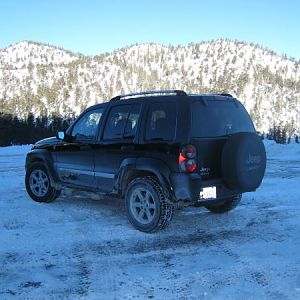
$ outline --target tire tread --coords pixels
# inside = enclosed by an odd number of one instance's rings
[[[224,213],[234,209],[240,202],[242,197],[242,194],[237,194],[239,195],[236,195],[226,199],[223,202],[207,205],[204,206],[210,211],[214,213]]]
[[[149,233],[153,233],[164,229],[168,226],[172,219],[174,210],[174,206],[167,201],[168,199],[168,194],[158,182],[156,178],[152,176],[147,176],[145,177],[138,177],[132,180],[129,185],[127,191],[128,192],[133,185],[140,181],[147,182],[150,184],[157,194],[160,202],[160,209],[161,211],[159,219],[157,223],[154,228],[148,229],[150,230],[146,229],[137,228],[137,226],[129,219],[133,226],[142,231]],[[125,197],[127,198],[127,192]]]

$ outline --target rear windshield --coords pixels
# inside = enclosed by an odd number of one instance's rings
[[[225,100],[215,100],[203,101],[199,100],[192,103],[192,129],[191,131],[192,137],[209,137],[222,136],[239,132],[254,132],[255,129],[249,115],[243,106],[243,105],[236,101],[236,102]]]

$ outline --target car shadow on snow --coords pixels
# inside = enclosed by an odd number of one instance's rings
[[[117,232],[111,239],[117,239],[119,244],[119,237],[126,239],[130,236],[134,239],[144,238],[146,235],[148,240],[152,240],[156,238],[163,238],[173,240],[178,237],[178,243],[187,244],[195,242],[195,238],[204,242],[210,239],[215,239],[218,232],[218,239],[222,238],[226,239],[227,236],[226,231],[237,234],[240,230],[241,226],[246,228],[247,220],[240,211],[242,208],[238,207],[235,211],[223,214],[215,214],[211,213],[204,208],[198,207],[192,207],[176,210],[172,222],[165,230],[152,234],[146,234],[138,231],[131,226],[126,215],[124,200],[116,198],[104,197],[94,200],[84,194],[78,193],[75,195],[68,195],[63,193],[58,202],[61,207],[66,211],[74,213],[79,218],[80,214],[82,219],[87,220],[89,219],[98,220],[99,227],[107,226],[111,229],[115,228]],[[127,234],[118,235],[118,230],[127,231]],[[165,243],[167,248],[168,242]]]
[[[88,248],[95,251],[100,254],[106,255],[127,253],[132,254],[163,250],[171,248],[184,247],[194,245],[209,245],[217,241],[233,240],[237,241],[244,240],[248,240],[260,238],[265,239],[264,234],[265,229],[281,217],[279,212],[273,211],[268,209],[258,210],[257,204],[253,205],[244,205],[243,203],[234,210],[230,212],[222,214],[216,214],[208,212],[205,208],[199,207],[190,207],[179,210],[176,210],[171,224],[164,230],[153,234],[148,234],[138,231],[132,227],[127,218],[125,208],[124,201],[117,198],[101,197],[95,201],[83,193],[70,196],[63,193],[56,204],[71,216],[76,221],[81,221],[85,222],[83,231],[87,234],[94,232],[95,228],[99,227],[103,233],[111,232],[98,241],[92,241]],[[272,238],[281,239],[281,237],[274,236]],[[246,204],[250,201],[246,196]]]

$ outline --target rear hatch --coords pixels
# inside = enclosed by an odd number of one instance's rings
[[[193,98],[191,105],[191,142],[197,149],[198,172],[204,180],[218,179],[222,177],[221,161],[222,157],[222,149],[227,140],[230,135],[240,132],[255,132],[254,126],[249,115],[242,104],[232,97],[219,96],[215,96],[198,96]]]

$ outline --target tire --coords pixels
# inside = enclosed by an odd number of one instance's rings
[[[240,202],[242,198],[242,194],[238,194],[229,198],[227,198],[217,203],[213,203],[205,206],[208,210],[214,213],[224,213],[229,211],[235,208]]]
[[[25,180],[25,184],[27,192],[32,199],[37,202],[43,202],[48,203],[53,201],[60,196],[61,190],[57,190],[52,187],[50,177],[46,168],[42,163],[33,163],[28,169],[26,173]]]
[[[261,139],[257,134],[248,132],[242,132],[231,135],[224,146],[222,154],[222,176],[226,185],[229,189],[241,192],[248,192],[256,190],[260,185],[264,176],[266,165],[266,154],[264,145]]]
[[[150,177],[137,178],[130,182],[125,197],[126,209],[129,221],[138,230],[149,233],[157,231],[166,228],[172,219],[174,208],[171,204],[167,202],[168,196],[155,178],[148,176]]]

